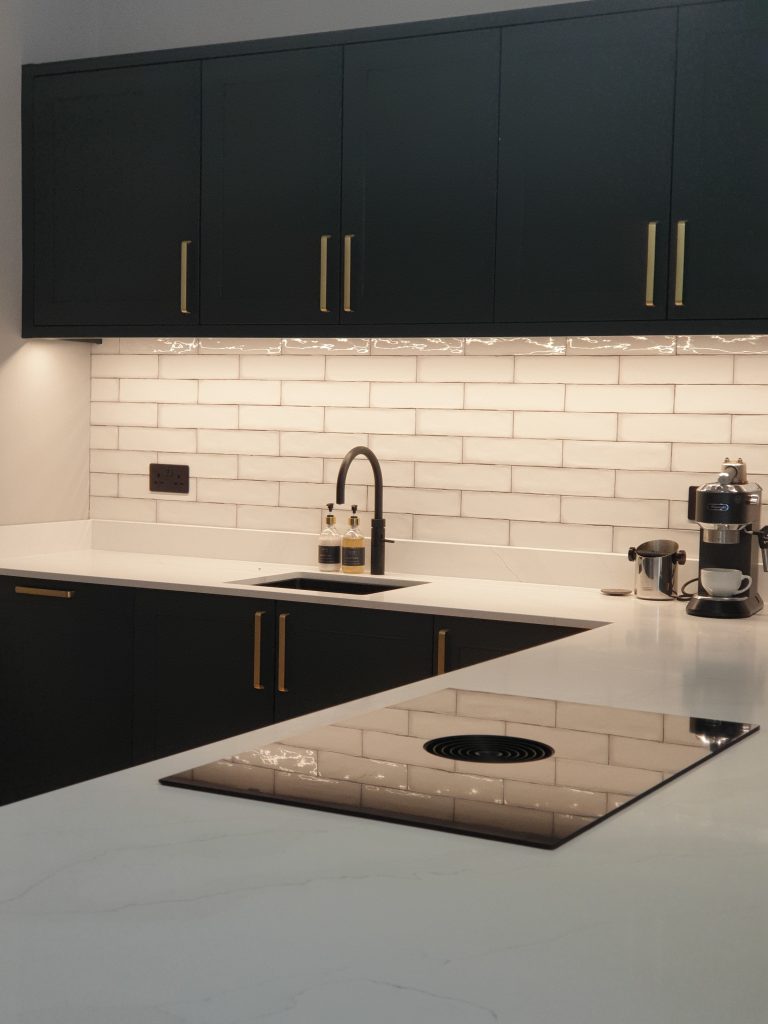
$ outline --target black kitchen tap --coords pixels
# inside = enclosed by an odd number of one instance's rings
[[[356,457],[361,455],[368,459],[373,470],[375,494],[374,511],[374,516],[371,522],[371,574],[382,576],[385,572],[385,520],[383,516],[383,482],[381,468],[378,458],[367,446],[355,446],[345,456],[340,467],[337,480],[336,497],[336,505],[343,505],[345,501],[345,486],[347,474],[351,464]]]

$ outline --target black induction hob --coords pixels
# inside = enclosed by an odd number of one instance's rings
[[[545,848],[555,848],[758,730],[756,725],[470,690],[444,689],[432,694],[294,734],[287,725],[285,739],[161,779],[163,784],[371,818]]]

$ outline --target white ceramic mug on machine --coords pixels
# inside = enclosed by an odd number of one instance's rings
[[[711,597],[720,598],[738,597],[744,594],[752,586],[752,578],[737,568],[705,568],[700,571],[700,581],[704,589]]]

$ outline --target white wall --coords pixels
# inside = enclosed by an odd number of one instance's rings
[[[102,52],[111,53],[163,48],[368,26],[549,5],[562,0],[214,0],[99,0],[99,42]]]
[[[86,517],[87,513],[89,346],[59,342],[25,342],[20,340],[21,266],[20,68],[22,63],[86,55],[98,45],[92,0],[0,0],[0,239],[0,524]]]

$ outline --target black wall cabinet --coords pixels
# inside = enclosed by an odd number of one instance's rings
[[[40,328],[70,325],[87,335],[89,325],[132,324],[138,329],[163,325],[180,329],[198,321],[182,309],[197,310],[197,264],[199,244],[200,108],[200,62],[190,61],[35,77],[24,92],[27,111],[25,146],[25,199],[26,301],[34,306],[34,324]],[[182,252],[188,266],[182,268]]]
[[[128,767],[132,762],[131,746],[133,671],[133,592],[116,588],[46,580],[0,577],[0,803],[24,798]]]
[[[562,334],[768,331],[768,211],[762,195],[768,174],[768,133],[763,129],[768,98],[768,8],[763,0],[587,0],[576,4],[370,29],[25,68],[24,93],[24,335],[177,334],[294,335]]]
[[[273,655],[273,603],[190,593],[142,590],[136,592],[135,635],[134,760],[139,763],[271,724],[273,717]]]

